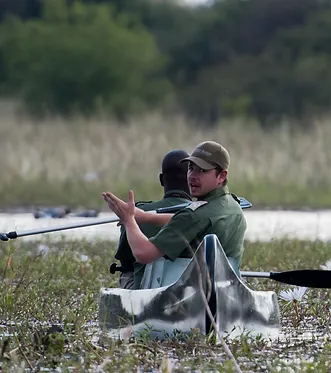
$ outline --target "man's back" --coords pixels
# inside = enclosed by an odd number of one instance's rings
[[[245,217],[238,201],[230,194],[228,193],[222,197],[224,198],[219,198],[215,204],[211,199],[207,210],[201,210],[201,215],[207,215],[211,224],[208,234],[215,234],[218,238],[227,256],[236,260],[239,266],[241,263],[244,250],[244,236],[247,226]]]
[[[159,208],[167,207],[179,205],[185,203],[191,202],[190,196],[183,191],[172,190],[167,192],[161,200],[150,202],[138,202],[136,206],[145,211],[151,211],[155,210]],[[134,273],[134,288],[136,289],[140,287],[140,283],[144,272],[145,265],[135,262],[135,258],[133,257],[131,249],[127,240],[125,229],[121,227],[121,233],[120,240],[117,253],[116,252],[115,258],[118,259],[123,260],[123,253],[127,253],[125,259],[129,262],[133,263]],[[140,224],[139,226],[144,235],[149,238],[155,236],[160,230],[162,228],[155,225],[149,224]]]
[[[235,199],[229,192],[227,186],[213,191],[206,195],[204,199],[193,203],[189,206],[177,213],[171,220],[156,236],[151,238],[150,241],[172,260],[182,257],[191,257],[193,252],[207,234],[215,234],[218,238],[227,256],[232,257],[240,264],[244,249],[243,244],[244,235],[246,228],[246,221],[239,203]]]
[[[187,182],[187,164],[181,164],[180,161],[189,155],[185,150],[176,149],[168,152],[163,158],[159,178],[160,185],[164,188],[164,196],[161,200],[153,202],[139,202],[135,205],[142,210],[149,211],[164,207],[168,207],[189,202],[191,199]],[[145,267],[138,264],[134,266],[136,259],[132,252],[131,248],[128,242],[124,226],[121,229],[121,234],[118,249],[115,258],[121,261],[122,272],[119,281],[120,288],[133,289],[135,283],[137,288],[140,283],[139,278],[134,279],[134,273],[139,272],[141,277]],[[147,238],[157,235],[160,229],[159,225],[145,224],[140,224],[139,228]]]
[[[205,199],[209,202],[196,211],[195,220],[200,221],[207,222],[207,227],[203,234],[204,236],[207,234],[215,234],[218,238],[227,256],[235,259],[240,266],[244,249],[244,236],[247,226],[245,217],[239,203],[234,196],[230,194],[227,186],[209,193]]]

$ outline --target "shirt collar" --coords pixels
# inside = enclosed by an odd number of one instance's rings
[[[229,190],[227,186],[222,186],[224,187],[217,188],[209,192],[205,195],[201,197],[198,197],[198,200],[201,200],[208,201],[216,197],[220,197],[227,194],[230,194]]]
[[[182,198],[190,200],[192,200],[191,196],[189,194],[182,190],[170,190],[165,193],[163,198]]]

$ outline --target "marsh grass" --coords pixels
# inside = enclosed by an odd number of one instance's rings
[[[137,199],[156,199],[163,193],[157,181],[161,159],[165,153],[174,148],[182,148],[190,152],[198,142],[209,139],[221,142],[229,149],[232,159],[230,182],[232,191],[251,200],[255,206],[302,206],[323,208],[331,206],[331,195],[329,191],[331,180],[329,169],[331,158],[331,128],[329,119],[317,120],[313,123],[309,132],[303,132],[285,124],[279,126],[276,130],[268,132],[262,131],[255,123],[244,120],[225,121],[215,128],[209,128],[202,125],[193,125],[183,117],[163,117],[158,114],[151,114],[143,118],[132,119],[129,123],[119,124],[110,119],[99,117],[88,119],[76,117],[68,121],[56,117],[37,122],[23,115],[18,115],[12,106],[3,102],[0,106],[0,164],[1,170],[0,207],[60,204],[63,205],[93,207],[103,206],[99,193],[104,190],[110,190],[126,198],[129,187],[135,190]]]
[[[60,241],[24,242],[18,240],[0,244],[0,312],[1,316],[0,333],[0,364],[3,372],[44,371],[70,372],[234,372],[233,366],[220,346],[215,345],[214,335],[202,336],[196,330],[189,336],[181,335],[163,342],[150,340],[148,330],[135,340],[127,341],[111,340],[99,331],[97,321],[97,301],[99,289],[104,286],[116,287],[117,276],[111,276],[108,271],[114,254],[115,246],[113,242]],[[330,291],[326,289],[309,289],[305,298],[300,304],[301,320],[297,324],[295,310],[280,301],[282,328],[279,340],[271,341],[244,333],[235,340],[225,339],[243,372],[329,372],[331,368],[329,356],[331,350],[330,315]],[[298,268],[318,268],[330,258],[330,244],[319,242],[311,243],[285,240],[268,243],[246,243],[243,270],[284,270]],[[252,279],[248,282],[254,289],[279,291],[289,287],[274,281]],[[47,334],[51,326],[59,328]]]

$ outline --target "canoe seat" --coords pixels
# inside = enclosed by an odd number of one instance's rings
[[[190,258],[179,258],[174,261],[169,260],[162,257],[155,261],[146,265],[145,268],[144,275],[141,282],[140,289],[147,289],[158,288],[164,286],[169,285],[177,281],[181,276],[188,265],[192,259]]]
[[[179,258],[174,261],[161,257],[155,261],[146,265],[143,278],[141,282],[140,289],[148,289],[157,288],[169,285],[175,282],[180,278],[190,262],[191,262],[192,258]],[[240,273],[238,263],[234,258],[228,257],[229,264],[240,279]],[[208,251],[208,245],[205,250]]]

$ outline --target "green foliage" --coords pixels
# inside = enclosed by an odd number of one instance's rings
[[[110,6],[86,6],[78,2],[68,9],[64,0],[46,0],[42,19],[23,22],[17,19],[10,19],[2,25],[2,33],[1,48],[3,52],[4,69],[11,89],[22,94],[25,103],[30,110],[37,113],[44,113],[48,111],[69,114],[76,111],[90,114],[97,110],[102,109],[123,117],[126,113],[152,101],[154,103],[161,97],[168,87],[165,81],[156,75],[162,67],[162,60],[152,36],[138,23],[130,22],[130,18],[115,15]]]
[[[303,119],[305,115],[318,113],[328,108],[330,103],[329,73],[326,68],[329,62],[329,52],[320,48],[329,49],[327,40],[329,35],[328,24],[331,19],[329,12],[329,4],[312,1],[299,2],[293,1],[256,0],[245,2],[239,1],[218,1],[210,11],[214,14],[207,17],[205,14],[196,33],[187,47],[186,57],[199,64],[193,68],[189,59],[185,64],[186,71],[191,71],[187,84],[183,87],[182,104],[188,113],[210,123],[216,123],[221,116],[230,116],[246,115],[258,118],[263,125],[268,125],[272,122],[278,122],[285,117]],[[307,39],[310,45],[319,44],[319,52],[307,49]],[[321,75],[327,78],[326,82],[321,84]]]
[[[165,102],[168,109],[181,111],[200,123],[217,124],[222,117],[237,116],[258,118],[264,128],[286,119],[294,118],[309,127],[311,117],[328,111],[331,103],[330,66],[331,2],[312,0],[299,1],[295,0],[216,0],[212,6],[195,8],[180,6],[177,1],[125,0],[47,0],[41,2],[22,0],[20,6],[5,2],[0,12],[0,19],[7,18],[0,27],[0,88],[2,93],[21,96],[29,109],[37,113],[50,112],[66,114],[77,111],[90,114],[101,109],[108,110],[122,119],[129,113],[156,107]],[[17,15],[28,21],[7,17],[10,13]]]
[[[0,242],[0,267],[1,283],[0,311],[3,319],[0,326],[1,342],[1,365],[4,372],[39,371],[101,371],[110,372],[157,371],[161,372],[170,371],[183,372],[201,371],[206,372],[235,372],[234,367],[221,345],[215,344],[214,336],[201,335],[196,328],[189,334],[180,333],[161,341],[150,338],[150,328],[130,342],[116,339],[100,331],[97,320],[98,294],[101,287],[115,287],[117,278],[109,274],[108,268],[116,249],[115,243],[108,241],[59,241],[44,237],[42,241],[20,241]],[[330,372],[330,298],[328,289],[309,289],[300,305],[302,319],[298,326],[292,326],[295,314],[291,308],[281,309],[282,327],[280,338],[271,340],[245,332],[233,339],[226,333],[225,340],[243,372]],[[244,270],[280,270],[300,268],[317,268],[330,257],[330,243],[282,240],[268,243],[246,243]],[[249,287],[259,290],[273,290],[278,294],[284,287],[275,280],[248,279]],[[46,245],[49,250],[41,254],[39,245]],[[89,258],[87,262],[81,260],[82,253]],[[6,301],[11,298],[9,308]]]

